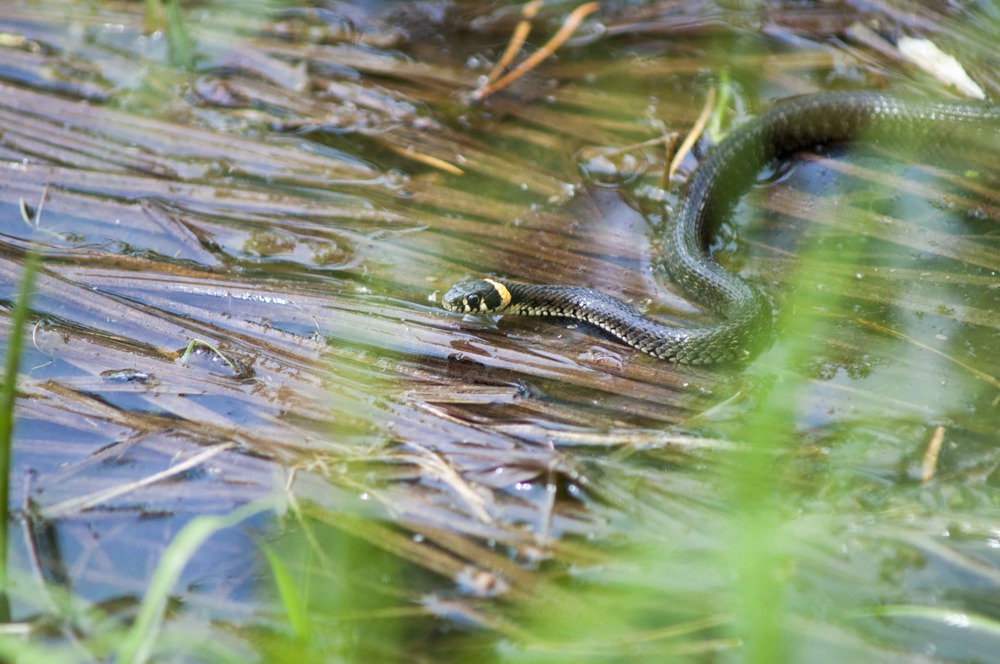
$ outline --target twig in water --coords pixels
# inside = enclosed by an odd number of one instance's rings
[[[533,0],[522,7],[522,18],[518,23],[510,40],[501,57],[486,77],[486,84],[492,84],[506,70],[523,46],[531,30],[531,22],[535,17],[543,4],[543,0]]]
[[[568,15],[564,23],[553,37],[537,51],[528,57],[519,65],[497,80],[475,91],[472,96],[473,101],[479,101],[506,87],[536,67],[559,48],[573,33],[586,17],[600,8],[599,2],[590,2],[579,7]]]
[[[945,428],[942,426],[937,426],[934,430],[923,457],[921,471],[921,482],[926,484],[932,479],[935,473],[940,452],[944,438]]]
[[[676,172],[680,165],[702,133],[709,118],[716,97],[715,88],[709,90],[708,98],[702,110],[692,128],[676,151],[667,168],[662,175],[659,189],[666,189],[667,184]]]

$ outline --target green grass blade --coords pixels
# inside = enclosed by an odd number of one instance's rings
[[[11,446],[14,421],[14,404],[17,392],[16,388],[24,333],[24,324],[28,317],[30,301],[34,290],[35,280],[40,262],[40,253],[32,250],[27,255],[14,309],[12,315],[12,326],[7,342],[4,379],[0,387],[0,515],[7,515],[9,510],[9,497]],[[6,592],[7,580],[8,520],[5,516],[0,522],[0,602],[0,621],[7,622],[10,617]]]
[[[193,69],[195,62],[195,44],[184,25],[177,0],[165,0],[164,7],[167,26],[167,35],[171,60],[175,65],[188,69]]]
[[[1000,621],[985,615],[975,613],[962,609],[913,605],[884,605],[851,612],[850,617],[859,618],[877,617],[918,619],[966,630],[975,630],[994,638],[1000,639]]]
[[[301,595],[299,586],[293,578],[287,567],[273,548],[265,542],[261,541],[259,545],[265,554],[278,590],[283,605],[293,630],[294,637],[298,640],[303,641],[308,639],[310,633],[307,606]]]

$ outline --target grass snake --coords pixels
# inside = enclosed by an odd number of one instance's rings
[[[916,145],[927,150],[957,146],[996,145],[1000,136],[1000,107],[986,103],[910,99],[875,91],[825,92],[786,100],[733,130],[695,171],[676,218],[665,227],[661,261],[670,279],[696,301],[719,314],[718,324],[688,327],[671,325],[644,316],[628,304],[596,290],[570,285],[533,285],[497,278],[477,279],[456,284],[444,294],[443,305],[449,311],[468,314],[496,313],[559,317],[591,323],[634,348],[659,358],[686,364],[708,364],[751,359],[770,343],[773,318],[771,302],[759,289],[714,261],[707,247],[712,232],[765,165],[797,151],[825,144],[856,141],[895,145]]]

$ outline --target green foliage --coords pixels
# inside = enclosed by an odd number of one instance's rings
[[[275,584],[295,641],[300,642],[308,640],[311,632],[309,620],[309,613],[306,599],[309,586],[301,578],[297,580],[291,573],[288,567],[274,547],[263,541],[258,543],[265,555],[268,566]]]
[[[9,502],[12,435],[15,421],[15,401],[17,394],[17,384],[25,327],[30,311],[30,303],[34,290],[34,285],[40,261],[40,252],[32,251],[27,254],[15,305],[11,317],[11,330],[8,336],[3,380],[0,384],[0,515],[7,515],[9,511]],[[10,519],[4,518],[0,520],[0,623],[9,620],[10,614],[7,596],[8,524]]]
[[[261,500],[241,507],[225,515],[196,517],[184,526],[163,553],[157,567],[152,576],[137,617],[131,628],[122,641],[115,660],[120,664],[136,664],[148,661],[155,651],[170,596],[183,569],[207,539],[221,530],[233,527],[248,518],[274,507],[272,500]]]

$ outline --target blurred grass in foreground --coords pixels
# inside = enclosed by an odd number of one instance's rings
[[[41,256],[40,251],[32,250],[26,254],[20,283],[10,320],[11,327],[6,342],[4,373],[0,388],[0,515],[8,515],[11,478],[12,437],[15,424],[15,403],[25,327],[30,313],[30,304],[34,290],[35,278],[38,272]],[[10,621],[10,609],[8,593],[9,572],[8,567],[8,529],[10,518],[0,519],[0,622]]]

